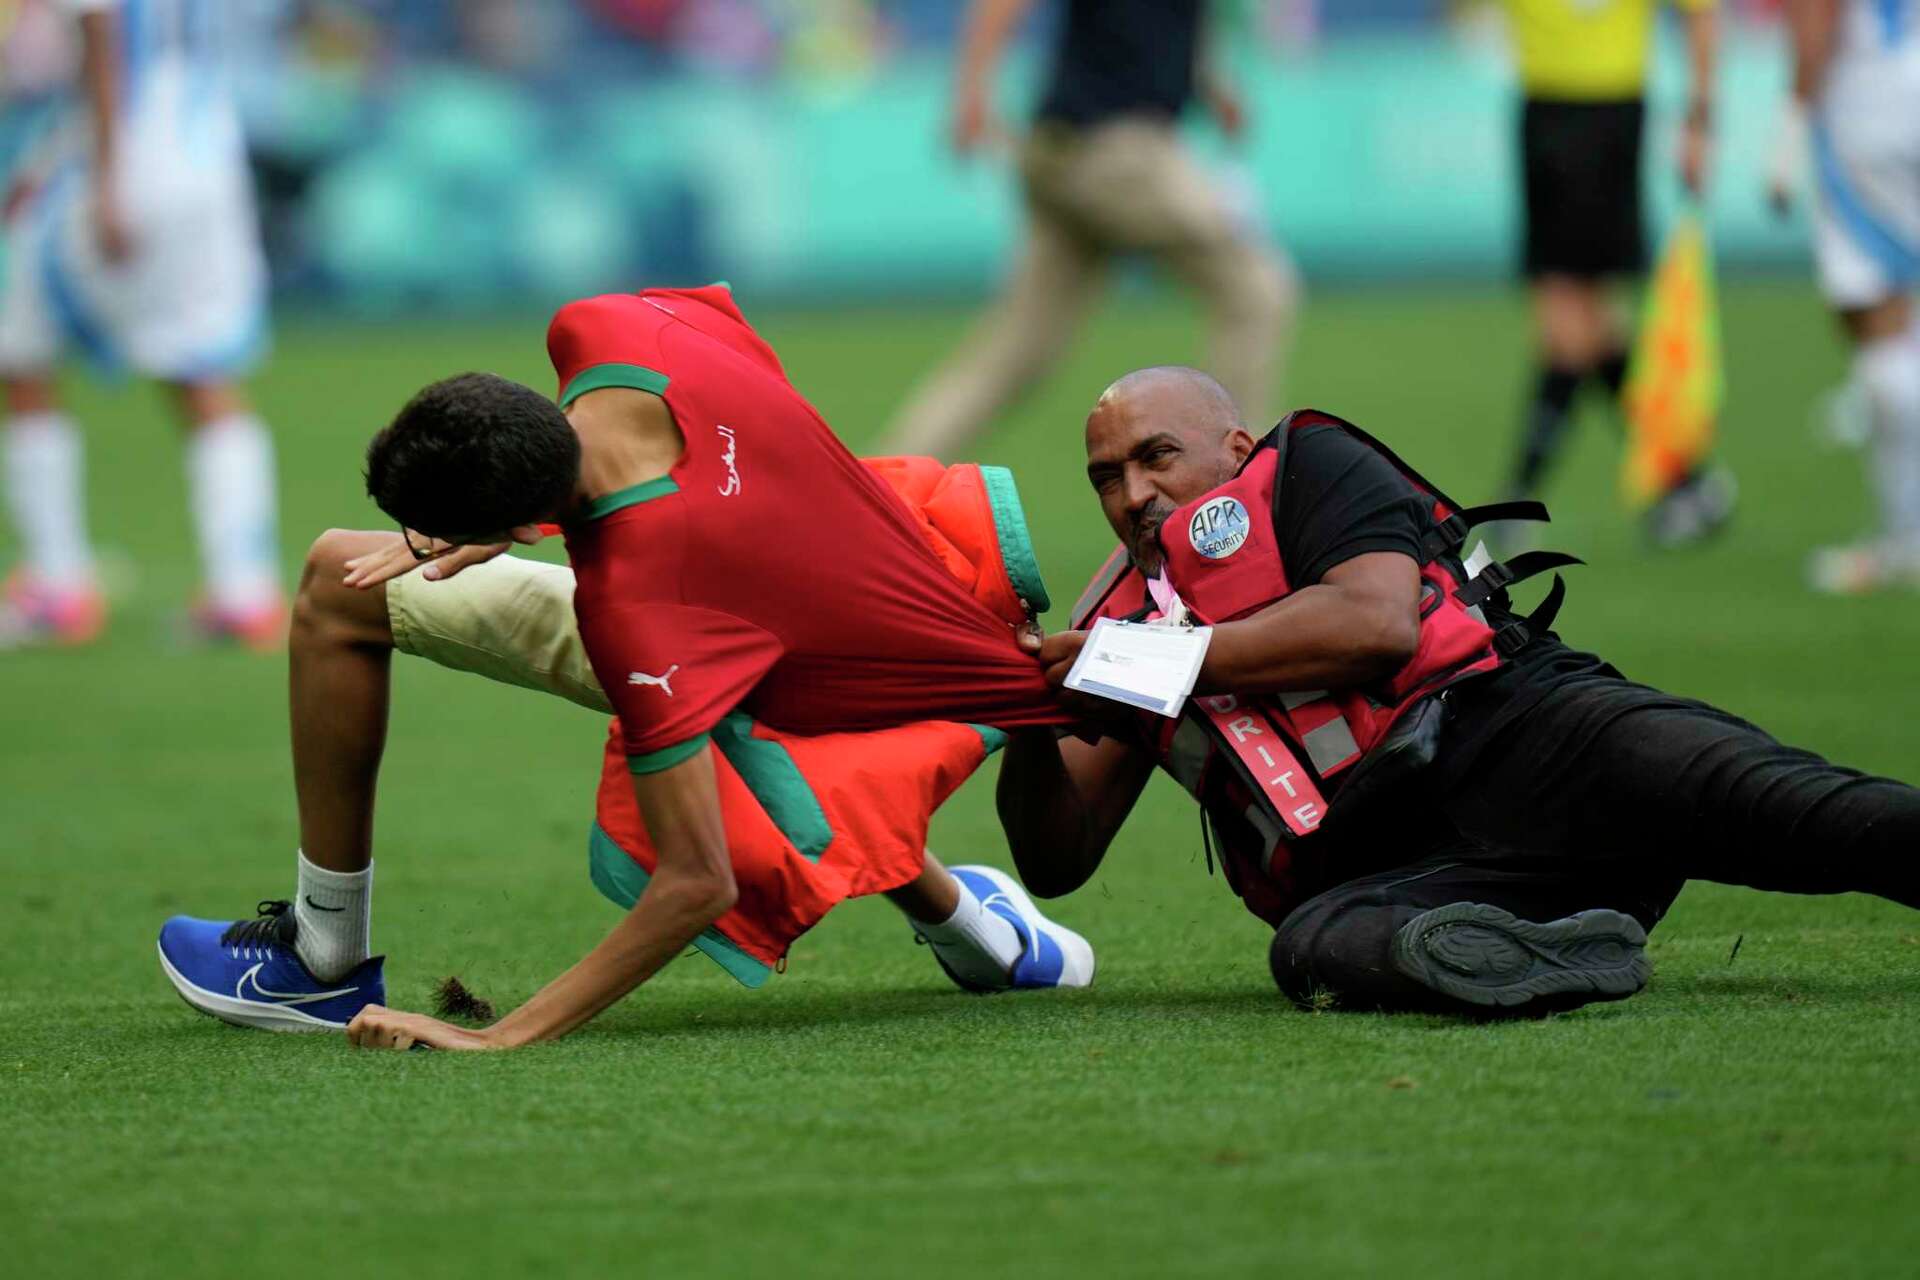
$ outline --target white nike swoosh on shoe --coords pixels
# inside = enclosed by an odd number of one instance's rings
[[[355,987],[312,993],[277,993],[260,986],[256,975],[265,962],[254,964],[236,983],[235,997],[242,1000],[258,998],[277,1004],[294,1005],[318,1002],[351,994],[359,989]],[[246,989],[250,980],[256,995],[250,997]]]
[[[1027,947],[1033,959],[1038,960],[1040,953],[1038,942],[1038,929],[1030,922],[1026,922],[1016,903],[1005,892],[995,892],[982,901],[982,906],[989,908],[996,902],[1004,905],[1026,923]]]

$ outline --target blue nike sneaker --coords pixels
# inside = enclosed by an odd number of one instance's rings
[[[1023,954],[1013,963],[1008,986],[1013,989],[1090,987],[1095,973],[1095,955],[1086,938],[1044,917],[1017,880],[994,867],[982,865],[952,866],[950,870],[979,900],[983,907],[1009,921],[1023,945]]]
[[[276,1031],[340,1031],[368,1004],[384,1003],[383,957],[371,957],[335,982],[323,982],[311,975],[292,947],[297,928],[290,901],[261,901],[256,919],[240,921],[210,921],[180,915],[169,919],[159,933],[158,950],[161,967],[182,998],[194,1009],[229,1023]]]

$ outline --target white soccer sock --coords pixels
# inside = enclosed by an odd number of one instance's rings
[[[5,458],[7,501],[23,547],[23,562],[34,576],[56,588],[85,587],[93,581],[93,559],[84,524],[83,441],[69,418],[56,410],[15,416],[6,423]]]
[[[1910,326],[1906,332],[1862,345],[1855,360],[1856,375],[1867,394],[1873,420],[1874,481],[1880,496],[1883,526],[1889,538],[1910,550],[1920,551],[1920,326]]]
[[[316,979],[332,982],[370,956],[370,904],[373,864],[358,872],[339,872],[317,867],[298,853],[297,895],[294,908],[297,927],[294,951]]]
[[[1003,988],[1009,985],[1012,966],[1023,950],[1018,934],[1004,918],[986,909],[964,882],[956,880],[960,900],[951,916],[941,923],[914,922],[916,930],[955,974],[978,986]]]
[[[216,608],[245,610],[279,598],[273,441],[261,421],[251,414],[235,413],[198,427],[189,432],[186,448],[186,470],[209,601]]]

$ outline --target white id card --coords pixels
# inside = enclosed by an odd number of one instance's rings
[[[1194,686],[1211,638],[1211,628],[1121,623],[1108,617],[1098,619],[1065,681],[1066,688],[1115,700],[1169,717],[1177,716]]]

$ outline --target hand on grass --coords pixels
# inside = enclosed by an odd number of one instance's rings
[[[351,1020],[346,1031],[348,1042],[356,1048],[406,1050],[419,1046],[435,1049],[480,1051],[506,1048],[505,1044],[496,1041],[485,1031],[470,1030],[421,1014],[389,1009],[379,1005],[367,1005]]]

